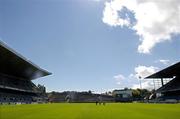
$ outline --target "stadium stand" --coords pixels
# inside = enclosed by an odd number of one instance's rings
[[[48,96],[49,102],[56,102],[54,103],[61,102],[76,102],[74,103],[80,102],[78,103],[86,102],[91,103],[89,102],[93,103],[91,102],[96,102],[99,96],[101,96],[102,100],[105,102],[112,102],[114,101],[114,97],[113,97],[109,95],[99,94],[95,94],[87,92],[80,92],[72,91],[69,91],[65,92],[54,92],[48,93]]]
[[[41,99],[45,99],[43,93],[42,86],[39,87],[35,85],[32,81],[34,79],[44,76],[46,76],[52,74],[42,69],[35,65],[31,62],[20,55],[6,45],[4,43],[0,42],[0,102],[1,104],[5,104],[5,103],[9,104],[14,103],[12,104],[21,103],[28,103],[44,101]]]
[[[160,102],[168,102],[172,103],[175,102],[179,102],[180,100],[180,62],[177,63],[162,70],[158,72],[147,77],[146,78],[146,79],[151,78],[160,78],[162,86],[158,89],[156,90],[156,94],[160,94],[160,96],[156,99]],[[165,79],[163,78],[171,78],[172,80],[165,84],[164,84],[163,80]]]

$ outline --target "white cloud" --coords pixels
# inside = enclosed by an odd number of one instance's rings
[[[149,90],[154,88],[154,86],[153,81],[148,80],[141,83],[143,89],[149,89]],[[140,84],[133,84],[132,89],[142,88],[140,86]]]
[[[158,71],[159,68],[158,67],[150,66],[146,66],[140,65],[134,68],[134,73],[132,73],[127,76],[125,76],[121,74],[117,75],[113,77],[116,81],[116,82],[120,87],[121,85],[121,88],[127,87],[135,89],[140,88],[140,83],[141,81],[142,88],[145,89],[153,89],[154,87],[154,85],[153,80],[143,79],[144,78]],[[139,78],[140,77],[142,78]]]
[[[148,66],[150,67],[144,66],[139,65],[138,67],[135,67],[135,77],[137,78],[141,78],[139,77],[144,78],[156,72],[157,72],[158,68],[153,66]]]
[[[135,89],[139,88],[140,90],[140,87],[141,89],[140,84],[132,84],[134,85],[130,88]]]
[[[117,85],[118,83],[119,87],[116,89],[121,88],[123,88],[128,87],[134,89],[141,88],[140,85],[140,81],[137,75],[137,73],[133,74],[131,74],[127,77],[123,76],[125,75],[120,74],[116,76],[114,76],[114,78],[116,82]],[[145,79],[146,80],[141,79],[141,85],[143,89],[148,89],[150,90],[154,88],[153,80],[149,80]],[[147,74],[153,74],[149,72],[152,72],[148,70],[150,69],[148,67],[147,69],[149,73]],[[143,74],[145,73],[141,70],[139,74],[143,73],[141,74]],[[146,70],[145,72],[147,72]]]
[[[113,77],[116,81],[117,84],[120,85],[123,79],[124,81],[125,77],[121,74],[120,74],[118,75],[117,75]]]
[[[124,7],[118,5],[121,3],[119,0],[117,0],[112,2],[107,2],[105,3],[105,7],[103,12],[103,16],[105,17],[102,18],[103,22],[111,26],[129,26],[130,22],[128,18],[127,19],[123,19],[119,17],[118,11],[122,10],[123,8]]]
[[[170,60],[166,60],[162,59],[160,60],[159,61],[159,62],[164,64],[165,65],[169,64],[170,62]]]
[[[127,77],[130,79],[136,78],[134,74],[131,74]]]
[[[154,87],[153,80],[149,80],[145,79],[144,80],[142,79],[158,71],[159,68],[158,67],[150,66],[149,67],[140,65],[136,67],[135,66],[134,72],[135,70],[135,74],[131,74],[130,77],[136,77],[134,78],[139,79],[138,83],[133,84],[132,87],[133,89],[140,88],[140,81],[141,79],[141,84],[143,89],[153,89]]]
[[[141,43],[138,47],[138,52],[143,53],[150,53],[150,50],[158,43],[166,41],[171,40],[172,35],[176,34],[180,34],[180,4],[179,0],[112,0],[108,2],[105,2],[105,8],[104,8],[102,21],[107,24],[111,26],[122,26],[120,27],[126,26],[136,31],[136,33],[140,38]],[[135,24],[131,24],[132,18],[131,20],[127,13],[125,18],[118,14],[122,12],[123,12],[123,8],[126,8],[134,14],[134,19],[135,17],[136,22]]]

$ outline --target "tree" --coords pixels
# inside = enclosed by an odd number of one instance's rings
[[[141,96],[140,95],[140,91],[136,89],[134,89],[133,91],[132,89],[132,94],[133,98],[140,98]]]

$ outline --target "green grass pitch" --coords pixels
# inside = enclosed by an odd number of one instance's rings
[[[104,106],[102,105],[97,105],[97,106],[93,103],[70,103],[72,104],[64,103],[58,103],[56,104],[40,104],[20,105],[6,105],[0,106],[0,119],[180,119],[180,104],[149,104],[131,103],[127,104],[121,103],[109,103]]]

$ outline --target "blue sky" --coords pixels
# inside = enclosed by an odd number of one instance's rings
[[[137,49],[141,42],[135,31],[127,27],[115,26],[108,26],[102,19],[105,6],[105,1],[87,0],[7,0],[0,0],[0,39],[25,57],[41,67],[53,73],[52,75],[33,81],[37,84],[39,83],[46,86],[48,91],[60,91],[73,90],[80,91],[91,90],[97,92],[103,92],[109,90],[127,87],[131,87],[138,84],[138,80],[136,78],[136,73],[135,68],[139,66],[144,66],[148,67],[153,66],[156,70],[167,67],[167,66],[180,60],[180,35],[174,35],[171,40],[160,43],[154,46],[148,54],[138,52]],[[165,63],[161,62],[163,61],[168,61]],[[120,75],[124,77],[117,77]]]

